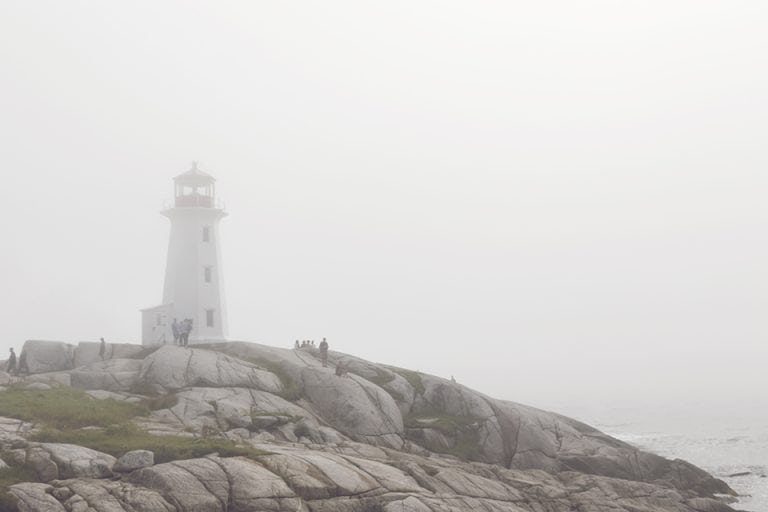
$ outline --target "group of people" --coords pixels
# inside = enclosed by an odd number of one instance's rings
[[[174,344],[186,347],[188,345],[189,335],[193,329],[193,320],[189,318],[184,319],[180,323],[175,317],[172,324],[172,331],[174,339]]]
[[[328,349],[329,346],[326,338],[323,338],[318,347],[320,351],[321,358],[323,367],[327,367]],[[316,348],[314,340],[305,340],[300,343],[298,339],[295,342],[294,348],[297,349]]]

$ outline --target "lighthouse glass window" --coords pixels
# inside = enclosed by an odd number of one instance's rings
[[[206,311],[206,326],[209,327],[214,327],[214,311],[213,309],[209,309],[207,310]]]
[[[211,232],[210,226],[204,226],[203,229],[202,236],[203,242],[210,242],[210,234],[211,236],[210,230]]]
[[[207,284],[208,283],[212,282],[212,267],[209,266],[204,268],[204,280]]]

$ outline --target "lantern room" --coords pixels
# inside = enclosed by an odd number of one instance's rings
[[[215,178],[199,169],[196,162],[193,162],[191,169],[184,173],[179,175],[174,178],[175,188],[175,207],[190,207],[215,208]]]

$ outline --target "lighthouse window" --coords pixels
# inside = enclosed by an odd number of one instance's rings
[[[203,229],[202,236],[203,242],[210,242],[210,226],[204,226]]]
[[[212,267],[209,266],[204,268],[204,281],[209,284],[212,280]]]
[[[206,309],[206,326],[209,327],[214,327],[214,311],[216,311],[212,309],[208,309],[207,311]]]

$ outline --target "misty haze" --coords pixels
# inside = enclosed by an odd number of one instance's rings
[[[106,503],[107,497],[139,492],[142,505],[116,498],[114,510],[388,512],[605,510],[699,512],[768,510],[768,206],[768,129],[768,7],[759,1],[542,2],[272,2],[138,1],[130,4],[7,0],[0,5],[0,144],[2,217],[0,359],[14,351],[0,373],[0,458],[0,510],[78,510],[76,502]],[[210,452],[228,475],[242,471],[242,483],[275,477],[283,491],[243,498],[230,481],[229,497],[185,503],[195,487],[151,486],[164,478],[174,482],[173,464],[193,464],[199,481]],[[108,404],[116,420],[54,421],[56,403],[67,409],[69,418]],[[632,487],[632,495],[574,497],[576,487],[607,489],[619,480]],[[324,469],[322,458],[364,473],[357,488]],[[472,495],[455,482],[489,480],[487,495]],[[153,463],[127,467],[128,452],[153,452]],[[100,456],[55,452],[60,443],[95,450]],[[280,472],[288,467],[327,483],[298,482]],[[183,445],[185,436],[211,443],[209,452]],[[540,479],[541,490],[532,498],[519,482]],[[405,467],[433,465],[421,477]],[[536,502],[543,494],[567,498]]]

